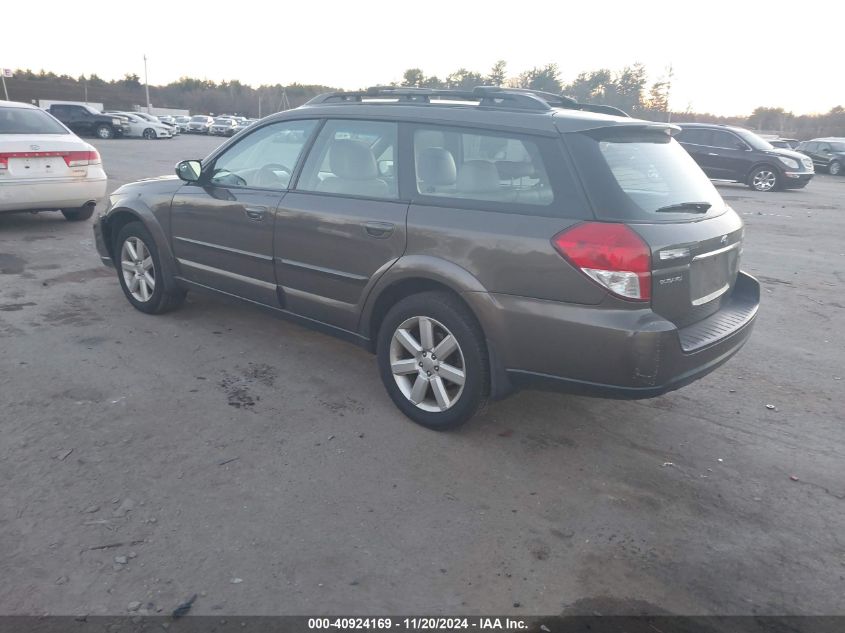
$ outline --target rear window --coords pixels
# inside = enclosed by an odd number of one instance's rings
[[[0,108],[0,134],[56,134],[65,135],[69,133],[63,126],[47,113],[39,109],[21,108]]]
[[[710,217],[724,213],[725,205],[714,186],[680,144],[662,131],[622,130],[617,128],[565,135],[572,152],[598,218],[608,220],[659,222]],[[711,205],[705,214],[692,207],[663,212],[667,207],[690,203]]]

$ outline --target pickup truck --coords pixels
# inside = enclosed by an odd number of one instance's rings
[[[101,139],[108,139],[123,135],[129,132],[129,126],[126,120],[118,116],[104,114],[87,105],[75,104],[53,104],[46,108],[48,112],[77,134],[82,135],[95,136]]]

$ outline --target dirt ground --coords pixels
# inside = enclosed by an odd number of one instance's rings
[[[604,613],[650,610],[684,614],[845,614],[845,291],[845,179],[819,174],[806,190],[762,195],[735,184],[719,188],[748,224],[743,267],[763,282],[763,302],[753,338],[737,357],[710,376],[684,389],[653,400],[625,402],[526,391],[493,405],[459,432],[440,434],[418,427],[400,416],[380,385],[373,356],[355,347],[247,307],[191,293],[183,310],[155,318],[133,310],[121,294],[114,272],[99,264],[89,223],[69,224],[56,214],[0,215],[0,562],[0,614],[107,614],[167,612],[195,593],[194,614],[224,614],[557,614],[585,603]],[[158,142],[123,140],[99,142],[112,189],[127,181],[170,172],[177,159],[205,156],[220,140],[182,137]]]

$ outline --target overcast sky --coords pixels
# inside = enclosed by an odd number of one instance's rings
[[[344,0],[253,2],[222,2],[138,0],[131,2],[88,0],[82,4],[70,2],[8,2],[0,10],[0,67],[46,69],[75,76],[94,73],[106,79],[120,78],[129,71],[144,77],[143,55],[147,54],[150,84],[164,84],[184,75],[215,80],[236,79],[251,85],[300,82],[352,89],[400,80],[405,69],[415,66],[443,78],[461,66],[486,73],[497,59],[506,59],[510,76],[549,62],[558,63],[564,83],[580,72],[605,67],[615,70],[638,61],[645,64],[653,81],[672,63],[675,76],[671,98],[672,109],[745,115],[758,105],[780,106],[797,113],[824,112],[845,101],[842,41],[845,7],[842,2],[723,1],[695,2],[695,11],[685,2],[619,2],[612,0],[581,2],[394,0],[390,1]]]

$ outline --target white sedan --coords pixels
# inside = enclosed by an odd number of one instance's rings
[[[47,112],[29,104],[0,100],[0,213],[10,211],[61,211],[66,219],[73,221],[85,220],[91,217],[97,202],[105,196],[107,180],[99,154],[95,148],[82,140]]]
[[[111,114],[115,114],[128,120],[129,128],[129,132],[124,134],[124,136],[149,139],[164,138],[170,138],[173,136],[171,128],[159,122],[148,121],[134,113],[124,112],[111,112]]]

